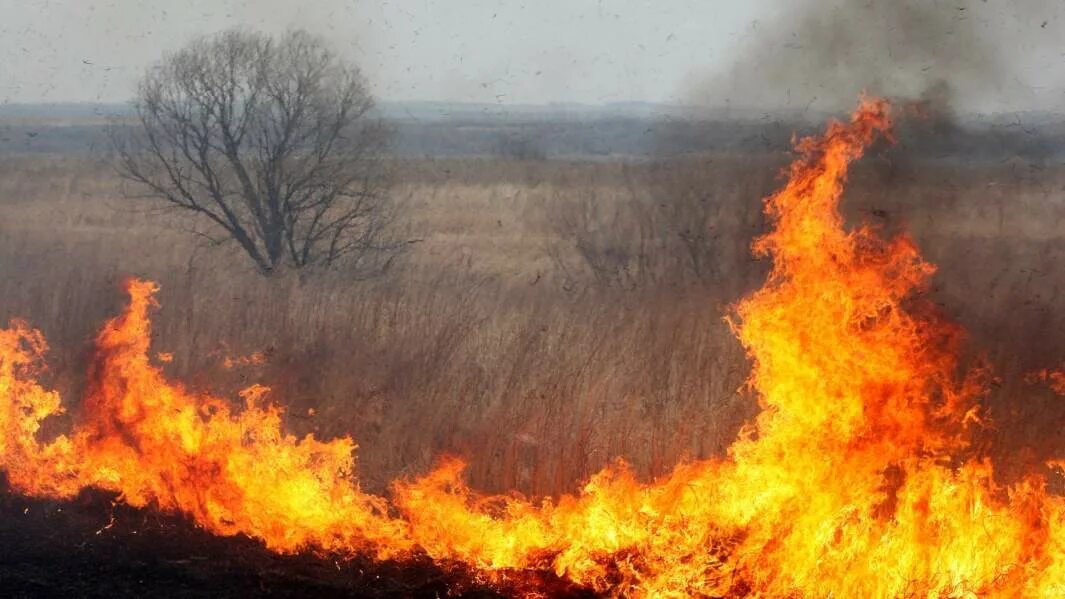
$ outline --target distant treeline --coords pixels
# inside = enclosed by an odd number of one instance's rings
[[[499,157],[524,160],[560,158],[606,159],[611,158],[651,159],[705,153],[772,153],[789,149],[793,136],[814,132],[824,126],[822,119],[809,117],[705,118],[689,113],[655,114],[654,110],[568,111],[545,108],[539,112],[528,108],[508,113],[468,110],[438,111],[400,109],[392,105],[380,114],[394,129],[392,152],[402,158],[439,157]],[[1045,160],[1065,157],[1065,118],[1052,115],[1027,113],[986,118],[909,120],[898,128],[898,150],[915,157],[1002,160],[1017,157],[1032,160]],[[84,153],[107,149],[106,124],[110,110],[95,108],[0,106],[0,153]]]

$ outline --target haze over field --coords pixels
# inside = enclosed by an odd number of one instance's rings
[[[631,101],[741,108],[844,111],[861,88],[878,94],[918,96],[930,88],[949,89],[955,109],[977,112],[1032,110],[1057,111],[1065,102],[1065,74],[1057,66],[1064,59],[1056,43],[1065,33],[1061,3],[1044,0],[1017,2],[972,0],[875,3],[853,0],[778,2],[759,0],[748,2],[681,0],[619,2],[555,0],[537,2],[329,0],[301,3],[284,0],[194,0],[182,3],[129,0],[28,2],[0,0],[0,60],[5,64],[0,97],[5,102],[122,102],[132,97],[135,81],[146,67],[195,36],[237,26],[275,32],[297,26],[325,36],[364,69],[377,96],[384,100],[430,100],[510,105],[573,102],[594,104]]]

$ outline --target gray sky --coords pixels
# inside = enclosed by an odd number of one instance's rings
[[[440,100],[512,103],[646,101],[677,103],[804,105],[827,96],[825,88],[849,90],[855,72],[867,72],[864,63],[843,68],[808,48],[826,37],[824,27],[804,28],[797,5],[813,6],[816,19],[831,18],[836,5],[867,5],[873,0],[395,0],[168,0],[0,0],[0,102],[122,101],[128,99],[138,76],[154,61],[194,36],[238,25],[271,31],[300,26],[328,37],[344,54],[360,62],[378,97],[391,100]],[[1052,0],[957,0],[942,8],[947,17],[933,44],[904,59],[906,70],[949,79],[954,71],[978,68],[971,62],[988,58],[965,51],[969,63],[937,62],[939,38],[951,40],[957,26],[973,28],[972,37],[997,43],[988,53],[1008,63],[992,85],[959,86],[970,93],[959,102],[967,109],[990,110],[1065,107],[1065,27]],[[869,39],[871,47],[840,49],[838,54],[889,63],[912,43],[879,14],[854,24],[846,12],[837,20],[854,29],[851,46]],[[907,89],[879,93],[921,93],[912,78],[880,68],[874,84]],[[866,35],[867,28],[883,28],[882,35]],[[803,69],[791,68],[796,59]]]

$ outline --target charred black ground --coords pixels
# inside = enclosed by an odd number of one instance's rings
[[[492,598],[513,595],[517,589],[533,586],[558,597],[592,597],[590,593],[548,575],[514,572],[511,586],[496,589],[476,580],[467,572],[442,568],[423,556],[406,562],[374,562],[365,558],[342,560],[307,554],[283,556],[272,553],[255,540],[244,537],[219,537],[209,534],[183,518],[130,507],[114,502],[114,496],[90,489],[69,502],[29,499],[12,493],[6,480],[0,478],[0,587],[5,598],[70,597],[450,597]]]

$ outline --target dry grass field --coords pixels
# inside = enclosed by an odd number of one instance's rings
[[[165,370],[194,388],[231,394],[253,381],[272,386],[274,400],[287,406],[290,428],[323,436],[350,435],[358,441],[363,487],[380,492],[392,478],[423,472],[443,452],[467,457],[474,487],[545,495],[567,491],[608,461],[623,456],[643,477],[662,473],[682,459],[720,455],[756,407],[741,389],[748,367],[724,320],[730,304],[760,284],[765,265],[750,259],[745,248],[762,227],[759,199],[773,190],[785,156],[715,156],[658,163],[468,160],[398,162],[396,193],[406,204],[403,233],[418,243],[383,277],[361,282],[341,271],[307,279],[259,277],[232,249],[205,246],[185,232],[183,218],[123,199],[121,185],[106,163],[85,157],[39,155],[0,157],[0,318],[23,317],[42,330],[50,341],[51,380],[75,409],[94,329],[122,306],[121,280],[130,275],[150,278],[162,284],[154,347],[175,357]],[[1024,372],[1065,363],[1065,169],[1023,162],[966,165],[947,161],[912,163],[885,154],[868,158],[855,175],[847,197],[848,218],[912,233],[928,259],[941,266],[933,293],[944,309],[972,332],[974,356],[984,355],[1002,379],[989,399],[998,424],[985,435],[1015,461],[1039,457],[1039,447],[1061,446],[1065,401],[1024,382]],[[225,363],[256,352],[266,356],[262,364]]]

